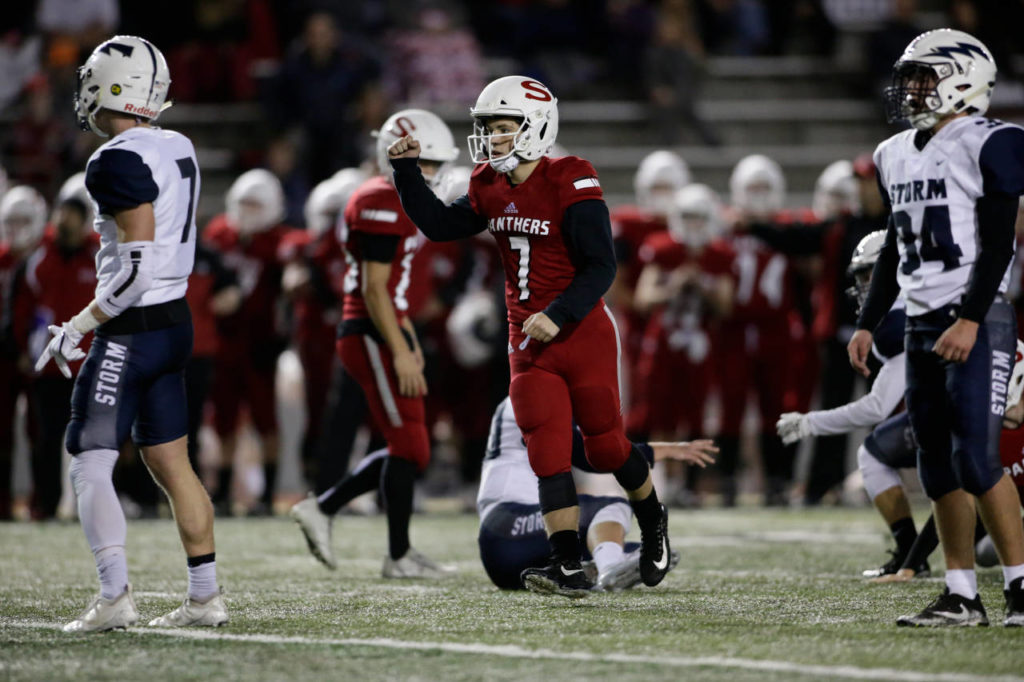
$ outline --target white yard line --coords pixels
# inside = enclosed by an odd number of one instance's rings
[[[686,668],[725,668],[784,673],[829,678],[876,680],[890,680],[896,682],[1024,682],[1023,677],[920,672],[886,668],[865,668],[854,666],[811,665],[786,661],[748,659],[723,656],[685,657],[675,656],[647,656],[627,654],[599,654],[581,651],[558,651],[546,649],[530,649],[514,645],[496,645],[473,643],[413,641],[384,638],[342,638],[336,639],[264,634],[236,634],[215,630],[132,628],[132,634],[159,636],[202,641],[225,641],[247,643],[313,645],[351,647],[370,647],[400,650],[435,651],[458,654],[495,656],[503,658],[626,664]],[[0,621],[0,629],[7,627],[38,629],[60,629],[57,624],[40,622]]]

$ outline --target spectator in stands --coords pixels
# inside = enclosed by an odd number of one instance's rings
[[[1024,23],[1024,3],[1001,0],[949,0],[949,27],[967,32],[979,38],[990,50],[999,68],[1001,80],[1008,78],[1019,80],[1022,76],[1015,64],[1013,54],[1022,52],[1020,30]]]
[[[284,223],[298,227],[304,225],[304,205],[310,193],[310,186],[304,169],[299,166],[300,142],[295,135],[284,135],[272,139],[266,147],[265,165],[280,181],[284,193],[285,209]]]
[[[612,77],[623,90],[636,97],[644,96],[642,80],[636,77],[643,67],[644,55],[653,35],[657,18],[657,8],[645,0],[625,0],[614,4],[609,8],[610,34],[607,53]]]
[[[38,357],[49,338],[47,326],[70,317],[90,303],[96,286],[95,256],[99,248],[98,239],[87,220],[90,209],[77,198],[67,198],[56,208],[53,231],[44,236],[41,244],[29,257],[15,284],[13,332],[19,351],[31,358]],[[49,519],[55,516],[61,495],[61,467],[65,426],[70,418],[73,379],[65,377],[53,362],[31,381],[30,396],[35,423],[32,448],[33,493],[31,511],[33,519]],[[76,374],[81,361],[69,363]],[[83,342],[86,351],[89,340]]]
[[[16,101],[29,79],[39,72],[41,66],[42,38],[34,32],[33,15],[31,3],[9,3],[0,14],[0,112]]]
[[[434,108],[438,105],[463,106],[473,101],[484,85],[480,47],[472,33],[464,28],[446,7],[431,4],[418,11],[416,28],[396,33],[390,40],[391,67],[386,74],[387,89],[393,100],[424,108]]]
[[[38,0],[36,20],[39,29],[48,35],[51,44],[67,43],[76,46],[78,53],[87,52],[104,40],[116,33],[120,20],[119,0]]]
[[[365,100],[372,101],[379,77],[379,67],[372,57],[340,33],[331,14],[317,11],[309,16],[302,38],[290,49],[273,86],[268,104],[272,118],[279,129],[297,126],[304,134],[306,151],[305,168],[310,182],[317,183],[342,167],[358,165],[363,155],[357,135],[363,122]]]
[[[760,54],[766,50],[770,40],[768,20],[762,4],[756,0],[697,0],[696,9],[700,28],[698,32],[703,39],[707,49],[711,54],[745,56]]]
[[[868,72],[867,94],[876,99],[880,96],[883,88],[888,85],[892,74],[893,65],[903,52],[907,44],[923,31],[916,20],[917,0],[893,0],[891,13],[881,26],[869,35],[866,45],[867,66]]]
[[[40,73],[30,80],[24,91],[23,113],[14,123],[10,130],[5,146],[11,176],[18,181],[35,187],[46,197],[54,197],[64,174],[64,166],[69,157],[72,132],[67,123],[69,116],[54,116],[50,85],[45,75]]]
[[[836,29],[823,9],[821,0],[773,0],[763,3],[770,32],[766,53],[770,55],[795,54],[809,54],[827,57],[832,55],[836,45]]]
[[[700,118],[696,110],[701,77],[701,64],[704,54],[703,45],[695,29],[689,0],[678,0],[663,7],[659,14],[654,41],[646,52],[644,73],[648,81],[648,94],[652,109],[653,121],[663,145],[679,144],[683,125],[692,129],[704,144],[717,146],[721,142],[712,127]]]

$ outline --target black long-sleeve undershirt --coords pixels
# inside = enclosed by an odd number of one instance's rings
[[[873,331],[891,308],[900,292],[900,287],[897,281],[897,269],[900,259],[897,242],[898,237],[893,220],[890,215],[884,244],[874,267],[869,292],[858,318],[857,328]]]
[[[475,212],[470,204],[468,196],[461,197],[449,205],[445,205],[433,192],[426,183],[419,168],[416,158],[391,159],[396,189],[399,194],[403,209],[407,215],[427,237],[433,241],[452,241],[473,236],[486,229],[487,225],[486,219]]]
[[[976,201],[976,210],[978,229],[979,251],[971,273],[967,292],[963,299],[959,317],[979,323],[983,321],[997,293],[1001,282],[1014,253],[1015,232],[1014,228],[1018,207],[1018,197],[1006,194],[986,194]]]

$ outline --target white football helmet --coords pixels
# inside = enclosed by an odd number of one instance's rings
[[[466,368],[473,368],[482,365],[493,355],[495,348],[494,338],[502,329],[502,320],[493,295],[485,291],[470,291],[462,296],[453,308],[446,322],[446,328],[452,353],[459,365]]]
[[[1019,403],[1024,392],[1024,341],[1017,339],[1016,360],[1008,385],[1008,391],[1006,403],[1006,407],[1011,407]]]
[[[99,109],[103,108],[154,121],[171,104],[165,101],[171,80],[166,60],[160,51],[147,40],[133,36],[115,36],[98,46],[78,71],[78,87],[75,94],[74,107],[82,130],[91,131],[103,137],[108,136],[95,125],[95,116]]]
[[[459,152],[451,132],[442,119],[432,112],[420,109],[406,109],[395,113],[385,121],[376,135],[377,162],[382,174],[390,175],[390,165],[387,154],[388,147],[396,141],[406,135],[412,135],[420,144],[420,159],[441,163],[442,167],[435,176],[428,181],[432,187],[439,181],[446,164],[457,159]]]
[[[836,161],[827,166],[818,178],[816,182],[812,203],[813,212],[818,219],[824,221],[833,220],[845,213],[851,213],[855,211],[858,205],[858,189],[853,169],[853,164],[846,159]]]
[[[854,284],[846,290],[846,294],[857,302],[858,308],[862,307],[869,291],[872,272],[885,242],[886,230],[876,230],[863,237],[856,247],[846,273],[854,280]]]
[[[786,190],[784,174],[778,163],[765,155],[755,154],[743,158],[737,163],[730,177],[730,198],[732,205],[748,216],[758,219],[769,219],[782,208]]]
[[[678,240],[690,247],[698,250],[722,233],[721,203],[717,194],[709,186],[699,183],[693,183],[679,190],[675,196],[675,213],[669,218],[669,227]]]
[[[13,187],[5,193],[0,203],[0,241],[8,242],[15,251],[23,252],[33,249],[42,238],[47,219],[47,205],[42,195],[30,186],[22,185]]]
[[[316,186],[308,197],[304,207],[304,214],[307,231],[318,237],[336,224],[344,210],[351,196],[365,180],[365,176],[357,168],[344,169]]]
[[[675,153],[667,150],[658,150],[647,155],[641,162],[634,177],[634,186],[637,204],[643,210],[665,217],[674,212],[675,193],[691,182],[691,176],[689,168],[685,161]]]
[[[435,188],[436,195],[446,204],[450,204],[460,197],[468,193],[472,169],[464,166],[453,166],[448,171],[443,179],[442,184]]]
[[[982,42],[965,32],[949,29],[937,29],[918,35],[908,46],[893,67],[892,85],[885,90],[886,111],[890,123],[906,119],[918,130],[929,130],[946,116],[966,111],[973,115],[982,115],[987,111],[996,79],[997,68],[993,56]]]
[[[467,137],[472,162],[476,164],[488,162],[499,173],[509,173],[517,167],[520,160],[529,161],[540,159],[548,153],[556,141],[558,130],[558,120],[557,100],[548,88],[540,82],[524,76],[506,76],[493,81],[482,90],[470,112],[473,119],[473,133]],[[492,157],[490,151],[491,135],[486,126],[486,121],[492,118],[509,118],[519,120],[520,126],[514,137],[510,152],[501,157]]]
[[[230,187],[226,196],[226,211],[229,222],[242,234],[246,235],[264,231],[280,223],[284,216],[284,195],[282,186],[278,178],[268,170],[257,168],[246,172],[239,176]]]
[[[67,178],[58,192],[55,204],[58,205],[67,199],[74,198],[80,201],[85,205],[86,211],[86,223],[92,223],[94,219],[94,205],[85,183],[85,172],[78,172]]]

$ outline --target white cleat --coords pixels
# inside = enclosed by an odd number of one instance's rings
[[[97,596],[80,616],[63,627],[63,632],[99,632],[117,629],[124,629],[137,623],[139,616],[132,594],[132,588],[129,584],[121,595],[113,599],[105,599],[101,596]]]
[[[596,578],[595,591],[609,591],[614,592],[626,590],[636,586],[642,581],[639,566],[640,554],[638,549],[624,556],[623,560],[609,567],[607,571]],[[679,551],[671,550],[668,571],[676,567],[680,559]]]
[[[182,605],[165,615],[154,619],[148,623],[149,627],[174,627],[207,626],[218,627],[227,623],[229,619],[222,593],[219,592],[204,602],[199,602],[187,597]]]
[[[385,556],[381,575],[385,578],[419,578],[436,579],[450,576],[457,572],[457,568],[453,565],[439,564],[414,549],[410,548],[404,556],[397,560],[393,560],[390,556]]]
[[[320,511],[316,497],[310,496],[296,504],[290,509],[289,514],[298,524],[304,535],[309,549],[315,558],[331,570],[337,569],[337,563],[331,547],[331,538],[332,518]]]

